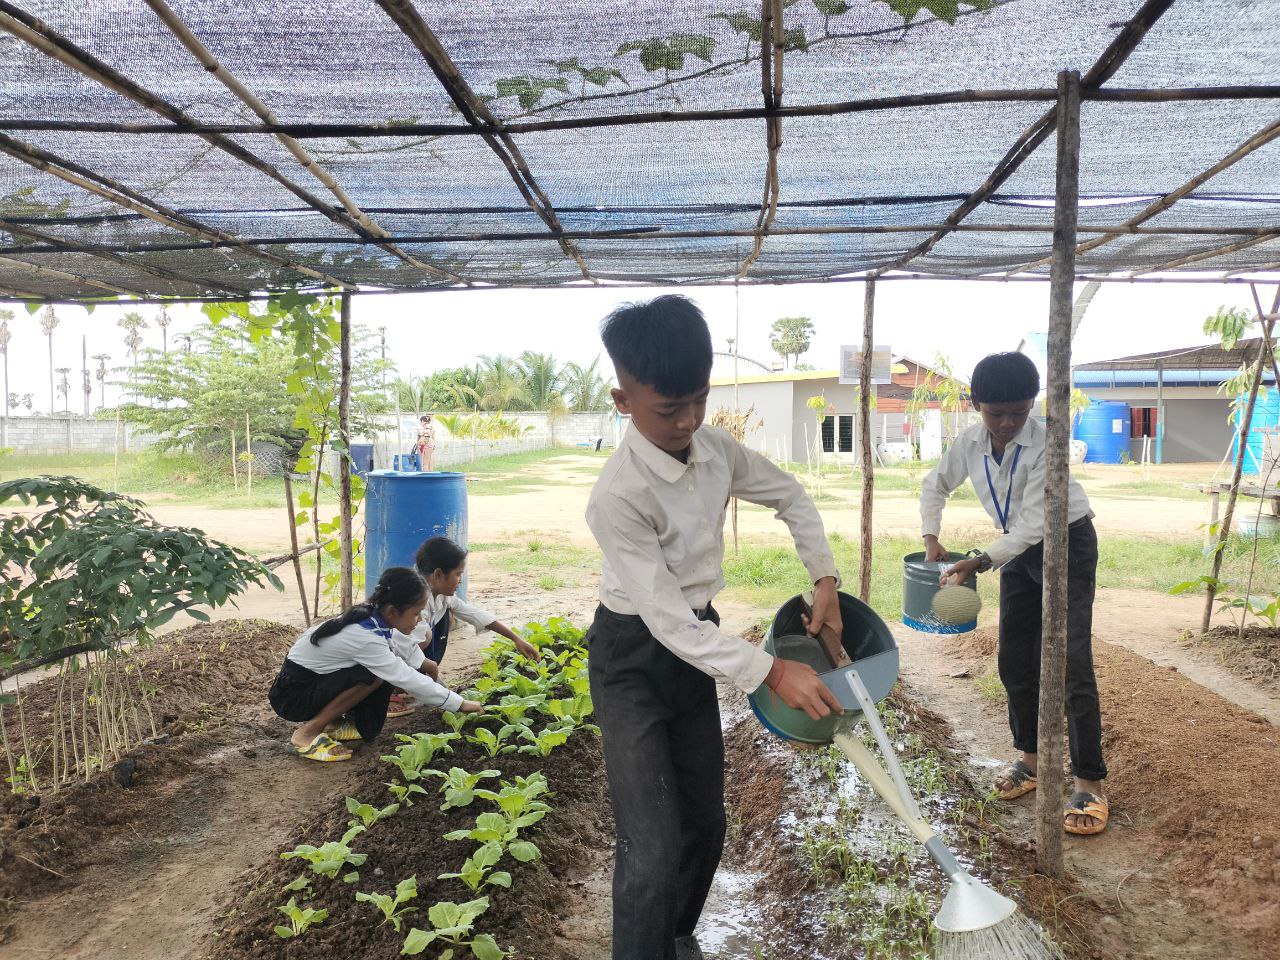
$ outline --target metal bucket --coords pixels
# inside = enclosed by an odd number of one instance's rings
[[[782,605],[764,639],[764,650],[776,656],[805,663],[814,669],[845,709],[845,718],[861,709],[844,676],[855,668],[874,700],[878,702],[888,695],[898,676],[899,655],[894,639],[886,624],[871,608],[856,598],[840,592],[839,596],[843,623],[842,643],[853,664],[833,669],[819,641],[805,633],[800,617],[803,609],[802,597],[796,596]],[[809,743],[830,743],[842,717],[834,715],[814,721],[804,711],[787,707],[772,691],[762,684],[749,698],[754,714],[767,729],[784,738]]]
[[[947,567],[966,558],[964,554],[951,552],[947,561],[926,562],[924,551],[906,555],[903,561],[903,624],[918,631],[937,634],[956,634],[969,632],[977,628],[977,620],[959,624],[942,623],[932,613],[932,600],[940,589],[939,582],[942,571]],[[964,586],[977,590],[977,574],[972,574],[964,582]]]

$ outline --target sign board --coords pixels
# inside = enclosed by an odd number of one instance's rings
[[[862,360],[862,351],[860,346],[843,345],[840,349],[839,383],[857,385],[860,381],[860,371]],[[873,346],[871,368],[871,381],[873,385],[892,383],[892,359],[891,348],[886,345]]]

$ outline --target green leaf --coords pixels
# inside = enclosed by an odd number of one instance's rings
[[[415,927],[408,932],[401,951],[401,955],[417,955],[422,953],[437,937],[436,933],[422,930]]]
[[[286,939],[294,937],[295,933],[288,927],[281,925],[274,926],[274,932],[281,938]]]
[[[512,883],[512,879],[510,873],[503,871],[491,873],[486,879],[487,883],[510,889]]]
[[[497,944],[490,934],[480,934],[471,941],[471,951],[478,960],[503,960],[507,955]]]
[[[533,842],[517,840],[509,845],[508,850],[512,857],[521,862],[530,862],[540,857],[540,850]]]

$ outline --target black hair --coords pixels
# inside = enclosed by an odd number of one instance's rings
[[[427,589],[425,582],[415,570],[407,567],[389,567],[384,569],[373,592],[365,602],[353,606],[343,614],[322,623],[313,633],[310,639],[312,644],[318,644],[322,640],[339,632],[345,627],[366,620],[387,605],[403,611],[424,599]]]
[[[609,314],[602,323],[601,334],[604,345],[617,370],[667,397],[683,397],[708,387],[713,360],[711,335],[702,313],[694,302],[681,295],[664,295],[648,301],[624,304]]]
[[[439,536],[427,539],[420,547],[415,556],[415,562],[418,572],[424,577],[430,576],[435,570],[441,569],[449,573],[461,566],[466,561],[467,551],[447,537]]]
[[[1036,399],[1040,389],[1039,373],[1031,359],[1021,352],[1002,352],[986,356],[975,366],[971,380],[970,389],[971,399],[979,403],[1009,403]]]

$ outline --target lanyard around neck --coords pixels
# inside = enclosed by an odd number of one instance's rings
[[[990,468],[990,457],[984,453],[984,468],[989,491],[1003,533],[1008,533],[1008,523],[1013,483],[1021,451],[1021,445],[1016,444],[1012,462],[1003,510],[1001,510],[1000,503],[993,484]]]

